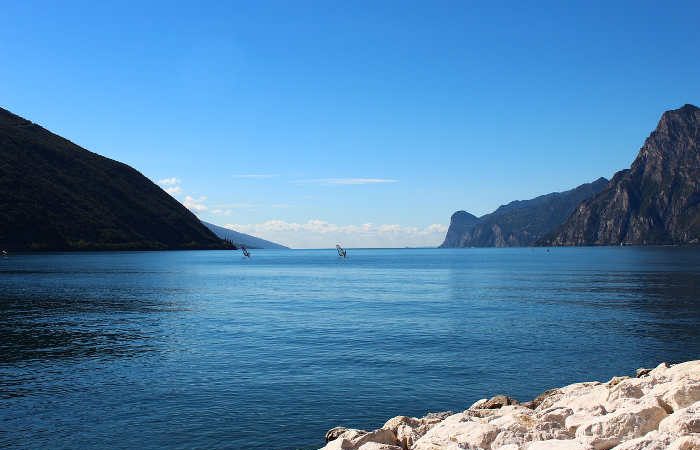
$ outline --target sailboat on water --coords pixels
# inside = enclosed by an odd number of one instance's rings
[[[345,249],[340,246],[340,244],[337,244],[336,247],[339,257],[346,258],[347,252]]]
[[[246,247],[245,246],[241,246],[241,249],[243,253],[244,257],[249,258],[251,257],[250,253]]]

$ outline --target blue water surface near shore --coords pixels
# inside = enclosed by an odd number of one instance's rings
[[[661,362],[700,358],[700,249],[627,248],[559,248],[428,250],[350,250],[345,261],[332,250],[254,251],[249,261],[238,253],[221,251],[41,254],[17,254],[0,260],[0,447],[53,448],[310,449],[322,446],[325,430],[338,425],[372,429],[394,415],[422,415],[428,411],[462,410],[479,398],[503,392],[525,401],[549,388],[583,380],[604,380]]]

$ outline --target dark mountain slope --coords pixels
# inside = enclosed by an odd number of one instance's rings
[[[700,109],[692,105],[686,105],[679,109],[668,111],[663,114],[656,129],[646,140],[630,168],[617,173],[607,188],[593,198],[581,204],[566,222],[550,237],[541,242],[547,245],[693,244],[700,244]]]
[[[462,211],[454,214],[444,242],[441,247],[496,247],[529,246],[554,230],[564,222],[580,202],[597,194],[607,185],[608,181],[603,177],[593,182],[584,184],[568,191],[548,194],[528,200],[515,201],[500,207],[492,213],[478,218]]]
[[[451,217],[450,224],[444,241],[440,248],[460,247],[464,237],[468,235],[480,221],[479,218],[470,213],[462,210],[454,213]]]
[[[253,249],[288,249],[288,247],[266,240],[260,238],[219,226],[203,221],[201,222],[220,238],[229,240],[238,246],[244,246]]]
[[[0,247],[14,250],[143,249],[220,248],[225,245],[187,209],[139,172],[125,164],[106,158],[86,150],[0,107],[0,214]]]

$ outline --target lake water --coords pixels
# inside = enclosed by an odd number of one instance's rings
[[[254,251],[250,261],[233,252],[152,252],[12,255],[0,260],[0,448],[159,448],[308,449],[322,447],[325,430],[337,425],[376,429],[392,416],[465,409],[475,400],[503,392],[525,401],[546,389],[581,380],[605,379],[659,363],[700,358],[700,248],[603,248],[416,250],[349,250],[347,260],[339,259],[334,250]]]

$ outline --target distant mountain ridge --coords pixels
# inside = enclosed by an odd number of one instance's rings
[[[223,227],[203,221],[202,222],[205,226],[220,238],[232,241],[232,242],[238,246],[244,246],[253,249],[288,249],[288,247],[266,240],[246,234],[242,233]]]
[[[47,130],[0,107],[0,215],[0,248],[12,250],[38,250],[203,249],[228,248],[226,244],[201,223],[189,210],[138,171],[127,165],[91,152]]]
[[[656,128],[645,141],[631,167],[616,174],[606,189],[594,197],[580,204],[564,224],[551,235],[541,241],[541,245],[601,245],[700,244],[700,108],[686,103],[682,108],[664,112]]]
[[[528,200],[517,200],[501,206],[494,211],[479,218],[465,211],[459,211],[453,214],[446,236],[441,248],[464,247],[512,247],[532,245],[562,224],[581,202],[603,190],[608,183],[607,179],[601,177],[593,182],[584,184],[568,191],[551,193]]]

